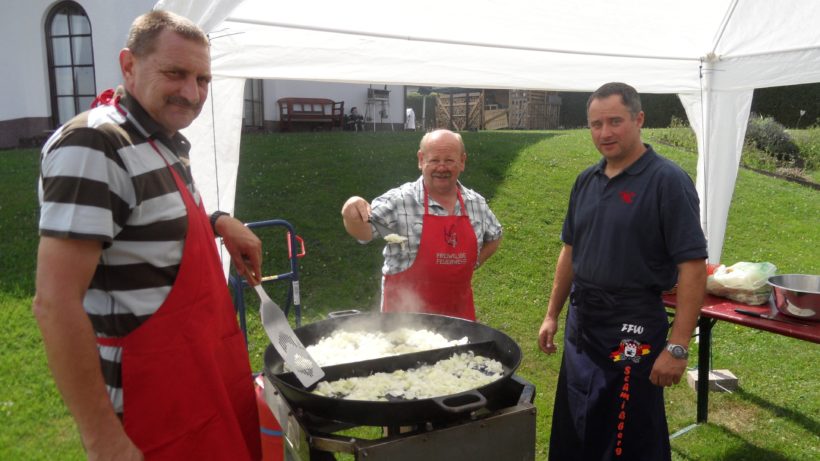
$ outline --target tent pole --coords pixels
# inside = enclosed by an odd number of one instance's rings
[[[701,120],[703,143],[703,173],[704,179],[702,182],[703,186],[703,217],[702,221],[704,233],[709,236],[709,180],[710,176],[709,172],[710,156],[710,132],[711,118],[708,113],[711,108],[711,86],[712,70],[711,65],[704,73],[704,59],[701,59],[699,70],[700,96],[701,102]],[[716,263],[716,261],[712,261],[710,256],[709,261]]]

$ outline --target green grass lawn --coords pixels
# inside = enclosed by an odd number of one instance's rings
[[[371,199],[387,189],[418,177],[415,156],[420,133],[298,133],[286,135],[244,135],[237,193],[236,215],[247,222],[276,218],[290,220],[305,241],[307,252],[300,265],[304,323],[323,318],[327,312],[354,308],[367,311],[377,306],[382,246],[358,244],[344,232],[340,215],[341,204],[352,194]],[[585,130],[546,132],[485,132],[463,133],[469,156],[463,183],[485,195],[504,226],[504,239],[499,252],[473,277],[479,320],[512,336],[522,348],[524,359],[518,373],[537,385],[537,460],[546,458],[552,403],[561,356],[547,356],[538,350],[535,338],[546,307],[568,195],[576,174],[599,158]],[[814,344],[719,322],[714,330],[713,367],[729,369],[741,380],[739,392],[710,395],[710,422],[672,440],[674,460],[808,460],[820,458],[820,348]],[[37,209],[36,196],[37,152],[33,150],[0,151],[0,319],[3,323],[0,356],[0,459],[84,459],[74,424],[61,402],[47,368],[37,327],[30,313],[36,245]],[[771,261],[782,273],[820,274],[820,204],[818,191],[741,169],[730,213],[722,260],[728,264],[739,261]],[[669,390],[666,395],[670,429],[673,433],[695,422],[695,392],[684,383]],[[265,274],[280,273],[288,269],[283,234],[279,229],[258,232],[265,243]],[[266,338],[260,327],[254,301],[249,301],[250,355],[255,370],[261,368]],[[694,174],[696,155],[659,144],[655,148]],[[271,284],[271,296],[284,300],[284,284]]]

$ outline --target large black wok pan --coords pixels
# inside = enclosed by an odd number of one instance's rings
[[[339,365],[323,368],[329,381],[355,376],[366,376],[375,372],[387,372],[415,367],[423,363],[431,363],[450,356],[455,351],[469,350],[501,362],[504,372],[502,377],[486,385],[457,394],[426,399],[381,401],[362,401],[320,396],[312,393],[301,385],[294,375],[283,371],[283,360],[271,345],[266,349],[264,372],[294,407],[323,418],[360,425],[391,426],[444,421],[460,417],[466,412],[477,410],[485,406],[491,407],[506,383],[522,361],[520,348],[509,336],[485,325],[457,318],[430,314],[392,313],[368,313],[328,319],[303,326],[293,330],[306,347],[337,330],[391,331],[401,327],[432,330],[452,340],[467,336],[470,344],[444,350],[429,351]]]

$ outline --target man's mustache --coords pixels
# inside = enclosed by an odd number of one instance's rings
[[[180,106],[186,108],[193,109],[195,110],[200,108],[200,102],[194,102],[190,101],[183,97],[179,96],[170,96],[166,99],[168,103]]]

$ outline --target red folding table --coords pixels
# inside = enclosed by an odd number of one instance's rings
[[[697,423],[707,423],[708,415],[708,400],[712,329],[717,320],[721,320],[744,326],[816,343],[820,343],[820,322],[815,322],[797,319],[777,313],[775,317],[777,320],[756,317],[736,312],[735,308],[755,312],[761,314],[770,314],[770,308],[768,304],[761,306],[754,306],[736,302],[725,298],[710,295],[706,295],[698,322],[700,342],[698,356],[697,409]],[[664,303],[669,307],[675,308],[677,303],[675,294],[664,295]]]

